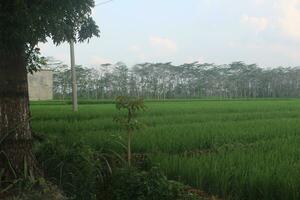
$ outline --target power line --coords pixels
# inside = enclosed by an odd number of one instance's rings
[[[97,6],[106,4],[112,2],[114,0],[108,0],[106,1],[100,2],[96,4],[95,3],[95,8]]]

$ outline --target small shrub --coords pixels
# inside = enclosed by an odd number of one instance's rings
[[[126,116],[123,116],[115,117],[115,121],[117,122],[126,129],[127,133],[127,157],[128,165],[131,166],[132,154],[131,149],[131,145],[132,135],[133,131],[138,129],[142,127],[143,124],[136,119],[136,118],[137,111],[144,110],[145,110],[146,106],[144,104],[144,100],[142,99],[131,97],[124,96],[120,96],[116,98],[116,107],[119,111],[123,109],[126,110]]]
[[[140,171],[131,167],[127,168],[119,169],[113,174],[109,183],[110,185],[107,190],[102,193],[102,197],[100,196],[100,200],[196,200],[200,198],[195,195],[187,192],[186,187],[180,183],[173,181],[169,181],[161,172],[158,168],[154,167],[148,172],[144,171]]]
[[[99,152],[92,149],[88,146],[81,143],[75,143],[71,146],[67,146],[63,144],[57,140],[52,140],[54,141],[49,141],[42,145],[38,149],[37,156],[45,172],[46,178],[58,185],[64,192],[69,198],[76,199],[96,199],[97,184],[102,181],[104,176],[111,171],[108,163],[104,156]]]

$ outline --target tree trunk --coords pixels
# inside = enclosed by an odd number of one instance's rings
[[[131,138],[132,134],[130,130],[128,131],[127,146],[127,156],[128,166],[131,167],[132,154],[131,153],[131,140],[132,136]]]
[[[35,157],[32,151],[32,143],[33,143],[31,130],[29,121],[30,119],[29,103],[28,88],[27,75],[24,50],[21,47],[20,49],[8,52],[0,51],[0,168],[5,170],[4,177],[6,180],[10,180],[30,175],[37,174],[38,170]]]

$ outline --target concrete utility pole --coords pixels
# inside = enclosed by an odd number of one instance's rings
[[[76,74],[75,65],[75,60],[74,47],[74,43],[73,39],[70,43],[70,49],[71,65],[72,82],[72,99],[73,111],[76,112],[78,111],[78,107],[77,92]]]
[[[74,44],[74,42],[72,39],[70,42],[70,50],[71,64],[72,82],[72,99],[73,111],[76,112],[78,111],[78,106],[77,89],[76,75],[75,62]],[[101,2],[95,5],[95,7],[101,5],[114,1],[112,0],[106,0],[108,1]]]

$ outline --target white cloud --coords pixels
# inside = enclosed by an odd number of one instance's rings
[[[279,27],[284,34],[289,37],[300,41],[300,8],[299,10],[300,4],[300,0],[279,0],[279,2],[277,5],[280,11],[278,23]]]
[[[175,42],[168,38],[164,38],[155,36],[151,36],[149,40],[150,40],[150,44],[155,47],[162,48],[165,50],[167,50],[171,52],[173,52],[177,51],[177,44]]]
[[[241,18],[241,22],[245,24],[249,25],[254,29],[255,29],[256,32],[260,32],[265,30],[268,26],[269,24],[269,20],[265,17],[257,17],[245,15],[244,14]]]

